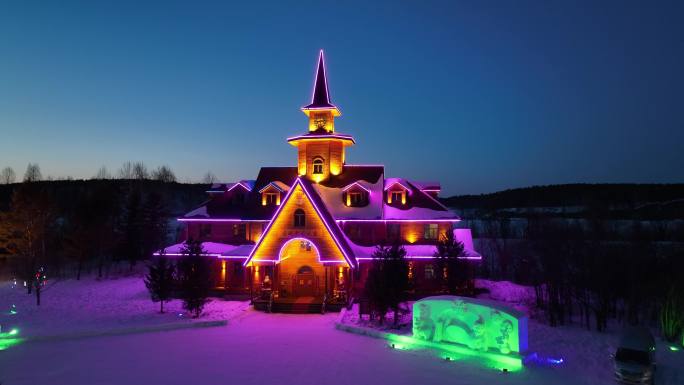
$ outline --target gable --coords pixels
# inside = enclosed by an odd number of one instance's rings
[[[245,262],[246,266],[256,261],[271,262],[279,260],[281,249],[288,241],[296,238],[305,239],[314,244],[319,253],[319,260],[324,263],[345,263],[350,266],[354,265],[349,249],[344,243],[345,241],[338,226],[326,210],[322,203],[311,189],[307,189],[303,180],[297,179],[278,209],[248,258]],[[295,227],[294,215],[296,210],[304,210],[304,227]]]

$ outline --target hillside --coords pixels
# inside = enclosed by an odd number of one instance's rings
[[[488,194],[453,196],[441,200],[445,205],[467,216],[499,214],[513,216],[536,216],[543,215],[576,217],[597,216],[610,218],[671,219],[684,218],[684,184],[566,184],[562,185],[536,186],[506,190]]]

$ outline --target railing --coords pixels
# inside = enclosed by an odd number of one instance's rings
[[[324,294],[322,303],[321,308],[321,314],[325,314],[326,310],[327,296],[327,294]]]
[[[269,301],[267,307],[267,311],[268,313],[272,313],[272,309],[274,296],[274,292],[272,290],[269,295]]]

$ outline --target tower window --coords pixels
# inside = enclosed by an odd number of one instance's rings
[[[403,191],[391,191],[391,197],[390,202],[395,203],[402,203],[402,204],[406,201],[403,199],[404,193]]]
[[[323,174],[323,159],[321,158],[315,158],[313,161],[313,174]]]
[[[304,210],[301,209],[297,209],[294,213],[294,227],[305,227],[305,215]]]

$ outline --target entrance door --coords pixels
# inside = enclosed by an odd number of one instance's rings
[[[303,266],[298,269],[297,273],[294,278],[294,296],[315,296],[316,290],[316,276],[313,270],[310,266]]]

